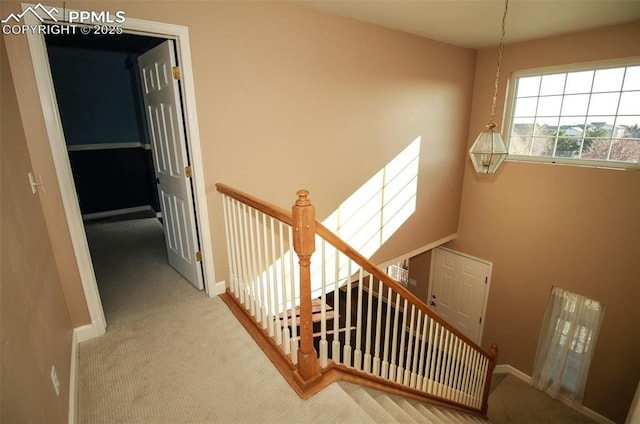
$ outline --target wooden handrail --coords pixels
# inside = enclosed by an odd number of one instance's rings
[[[293,226],[293,221],[291,211],[285,209],[243,192],[221,183],[216,183],[217,191],[252,207],[255,209],[260,211],[289,225]]]

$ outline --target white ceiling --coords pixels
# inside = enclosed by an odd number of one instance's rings
[[[345,16],[451,44],[471,48],[479,48],[499,45],[501,29],[501,21],[504,9],[504,1],[488,0],[293,0],[325,12]],[[619,23],[640,20],[640,0],[510,0],[507,15],[505,44],[534,39]]]

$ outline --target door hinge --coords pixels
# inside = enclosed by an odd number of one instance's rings
[[[482,317],[480,317],[479,320],[479,324],[482,324]]]
[[[175,66],[173,67],[172,68],[173,77],[175,80],[179,80],[181,79],[181,75],[180,68],[181,67]]]
[[[184,170],[185,174],[185,175],[187,178],[191,178],[192,176],[192,170],[190,166],[186,166]]]
[[[488,276],[486,276],[485,279],[485,284],[488,284]]]
[[[197,251],[195,254],[196,260],[197,262],[201,262],[202,260],[202,255],[200,251]]]

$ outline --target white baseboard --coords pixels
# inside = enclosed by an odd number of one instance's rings
[[[76,409],[77,387],[76,383],[77,379],[77,368],[78,350],[77,348],[79,343],[78,340],[78,334],[74,329],[72,337],[71,356],[70,368],[69,391],[69,400],[68,423],[71,424],[76,424]]]
[[[120,209],[101,212],[90,213],[81,215],[83,220],[101,219],[116,216],[128,214],[148,211],[155,212],[157,217],[157,212],[149,205],[143,205],[145,206],[140,206]]]
[[[615,422],[582,405],[579,405],[564,398],[559,398],[557,399],[569,407],[597,422],[603,424],[615,424]],[[531,383],[531,377],[523,372],[508,364],[498,364],[494,370],[494,374],[509,374],[529,384]]]
[[[80,343],[100,336],[105,333],[104,328],[93,323],[74,328],[72,335],[72,339],[70,367],[69,390],[69,400],[68,423],[72,424],[76,423],[77,375],[78,347]]]
[[[226,282],[224,281],[219,281],[221,282],[216,282],[213,287],[213,289],[210,294],[210,297],[219,296],[217,295],[223,294],[226,290]]]

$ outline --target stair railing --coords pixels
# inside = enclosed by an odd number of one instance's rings
[[[382,389],[486,415],[490,382],[497,355],[497,347],[493,344],[488,353],[434,312],[423,302],[318,222],[307,191],[301,190],[291,212],[221,184],[216,184],[223,198],[229,269],[228,293],[256,323],[291,364],[298,393],[302,395],[306,387],[318,387],[317,383],[328,370],[343,372],[341,377]]]

